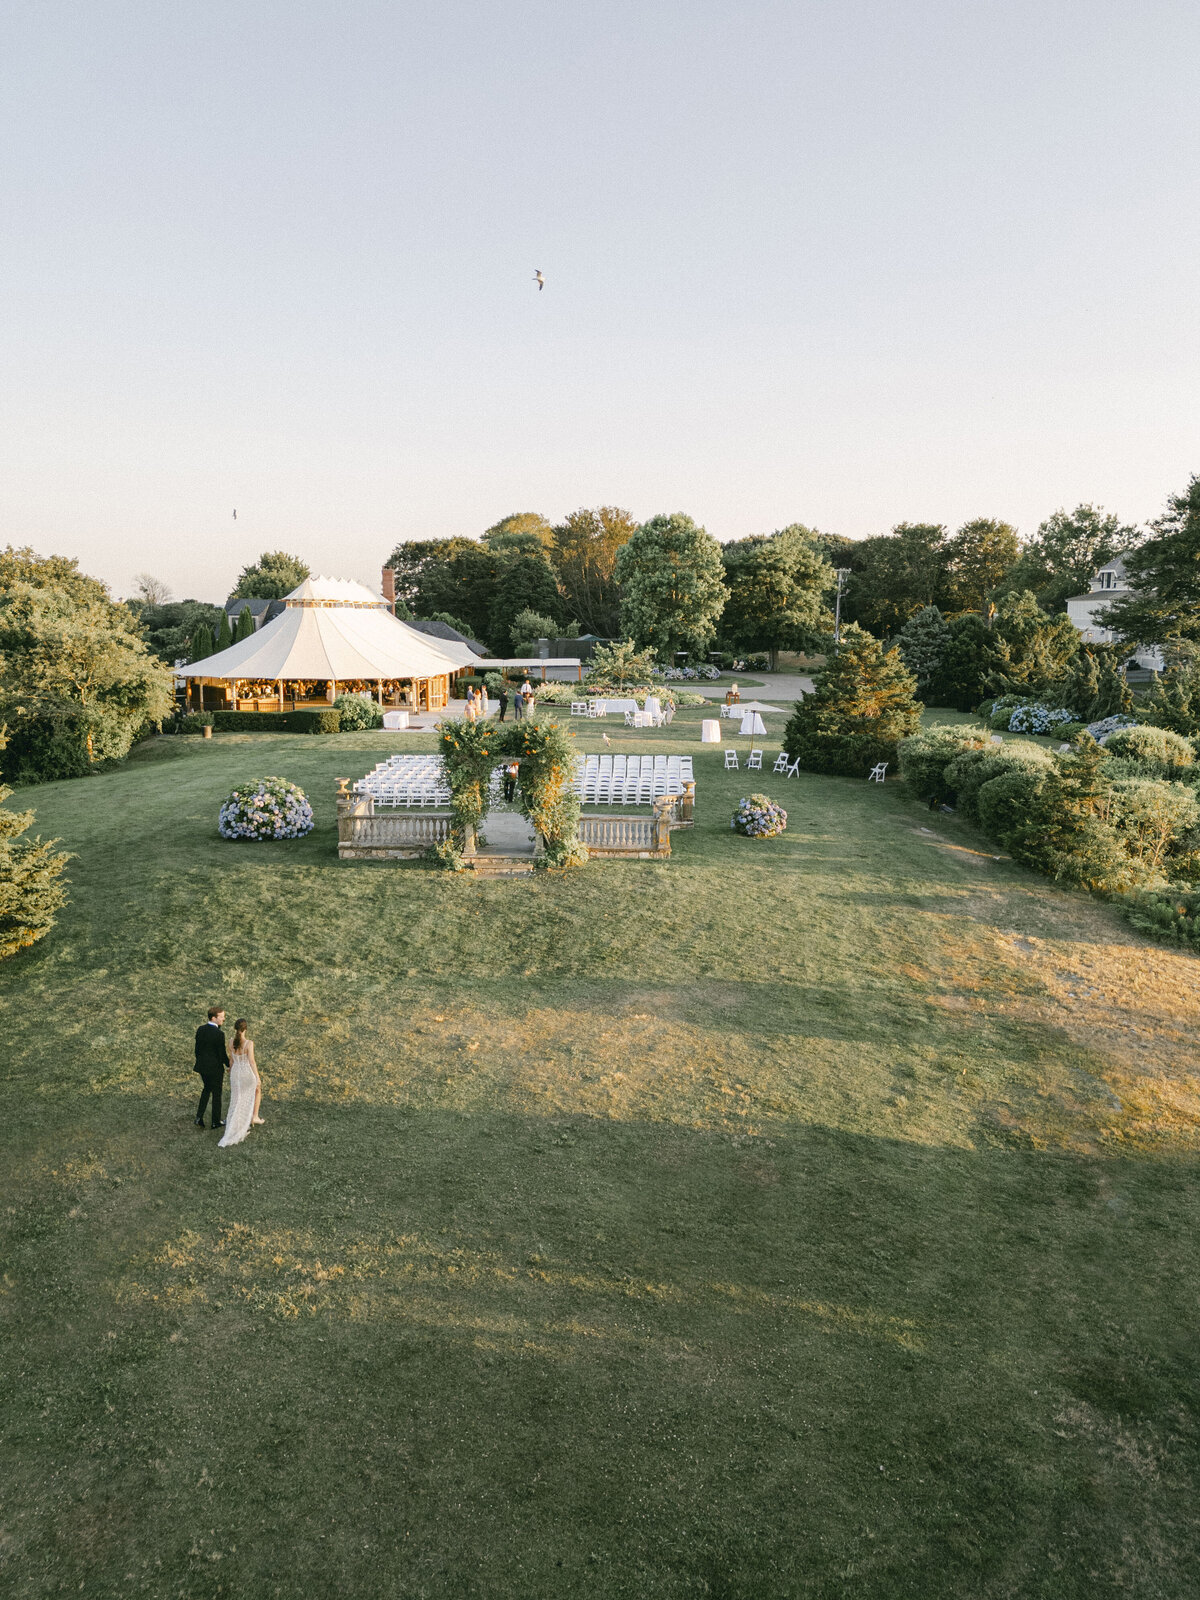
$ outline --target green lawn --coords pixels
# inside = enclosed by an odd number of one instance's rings
[[[394,748],[431,748],[432,735],[246,736],[156,741],[116,773],[20,795],[74,852],[72,902],[50,939],[0,968],[5,1106],[0,1584],[6,1597],[639,1597],[1193,1597],[1200,1592],[1197,1287],[1200,1283],[1198,963],[1133,938],[1108,907],[1030,876],[955,821],[910,804],[893,784],[726,774],[692,710],[659,732],[607,729],[622,750],[689,749],[697,762],[699,821],[667,863],[599,863],[569,875],[480,882],[411,864],[336,863],[332,789]],[[191,1033],[212,998],[254,1020],[268,1124],[231,1152],[192,1126]],[[234,846],[217,838],[216,807],[233,783],[270,772],[296,779],[315,800],[319,828],[301,842]],[[735,838],[727,817],[750,786],[784,801],[790,831],[767,843]]]

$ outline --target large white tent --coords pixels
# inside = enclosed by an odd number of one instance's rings
[[[257,704],[270,698],[284,704],[287,684],[309,688],[292,699],[313,698],[312,686],[321,683],[326,701],[333,699],[340,685],[372,685],[382,701],[387,685],[389,698],[401,697],[400,684],[409,686],[404,697],[428,710],[445,704],[451,674],[479,663],[479,657],[464,644],[423,634],[393,617],[384,598],[354,581],[321,577],[307,579],[285,598],[285,610],[251,636],[178,672],[188,683],[189,702],[195,685],[202,704],[204,684],[221,684],[234,707],[243,699]]]

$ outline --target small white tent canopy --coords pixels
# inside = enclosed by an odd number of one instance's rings
[[[350,579],[308,578],[285,598],[285,611],[252,636],[179,671],[182,679],[228,683],[236,699],[238,683],[325,681],[329,683],[441,680],[480,659],[468,648],[453,641],[436,640],[402,624],[391,613],[382,597]]]

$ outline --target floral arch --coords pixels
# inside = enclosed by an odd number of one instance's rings
[[[490,781],[496,765],[506,760],[519,761],[518,807],[544,842],[544,861],[547,866],[571,866],[587,861],[587,851],[578,838],[580,803],[572,788],[575,762],[574,735],[552,719],[528,718],[506,725],[491,721],[439,723],[440,751],[450,789],[451,837],[445,858],[456,864],[464,851],[470,851],[490,807]]]

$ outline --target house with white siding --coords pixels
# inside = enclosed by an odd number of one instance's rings
[[[1094,574],[1088,593],[1069,597],[1066,602],[1067,615],[1080,632],[1085,643],[1112,644],[1120,642],[1117,635],[1098,621],[1099,614],[1119,597],[1133,592],[1128,580],[1123,556],[1116,556]],[[1152,671],[1162,671],[1163,659],[1157,647],[1138,645],[1131,653],[1138,666]]]

